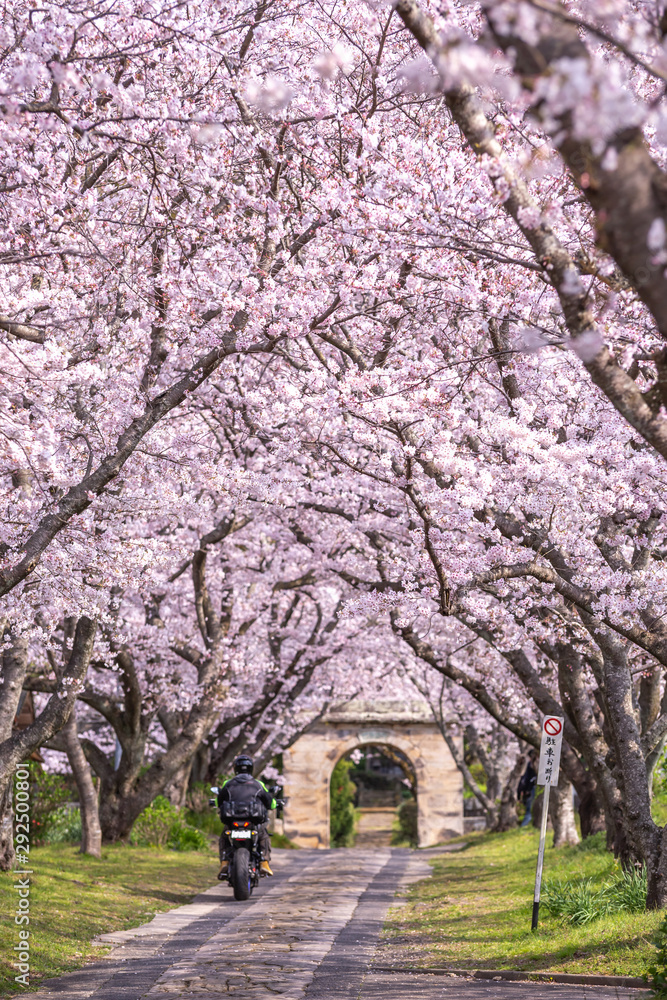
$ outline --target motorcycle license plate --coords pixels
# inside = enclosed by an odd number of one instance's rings
[[[253,832],[249,831],[231,831],[231,838],[251,838]]]

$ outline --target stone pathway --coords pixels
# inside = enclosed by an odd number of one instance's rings
[[[355,848],[361,848],[389,847],[393,832],[393,825],[397,812],[395,807],[389,808],[360,808],[355,841]]]
[[[234,902],[229,886],[217,885],[199,896],[194,903],[160,915],[143,927],[103,937],[115,946],[107,958],[70,975],[45,983],[39,992],[30,994],[33,1000],[184,1000],[188,998],[251,1000],[279,997],[289,1000],[419,1000],[587,1000],[622,1000],[643,995],[636,991],[504,982],[485,983],[437,975],[373,969],[372,962],[385,915],[399,887],[431,871],[414,851],[380,848],[364,850],[274,852],[276,879],[264,880],[249,902]]]

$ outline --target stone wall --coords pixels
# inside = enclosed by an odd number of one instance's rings
[[[405,754],[412,764],[417,778],[418,834],[420,847],[431,846],[463,833],[463,793],[461,776],[441,735],[434,723],[420,720],[391,722],[385,716],[375,722],[367,711],[360,721],[334,714],[301,737],[283,754],[283,772],[285,780],[285,794],[290,798],[284,812],[284,833],[301,847],[329,848],[329,784],[332,771],[339,759],[354,748],[370,744],[391,746]]]

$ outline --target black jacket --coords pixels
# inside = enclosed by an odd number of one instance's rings
[[[227,781],[222,787],[218,796],[218,804],[224,818],[226,813],[238,812],[239,816],[248,816],[265,823],[269,810],[275,806],[273,799],[263,783],[254,778],[250,775],[242,773]],[[238,809],[225,807],[225,803],[233,803]]]

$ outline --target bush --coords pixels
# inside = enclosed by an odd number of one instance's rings
[[[584,925],[603,916],[620,912],[642,912],[646,907],[647,884],[645,869],[624,871],[613,875],[598,888],[594,887],[592,879],[574,882],[570,882],[557,879],[545,881],[542,892],[542,898],[552,915],[564,917],[573,924]]]
[[[132,829],[131,842],[138,846],[168,847],[178,851],[203,850],[208,849],[208,839],[205,833],[187,823],[183,815],[164,796],[159,796],[139,816]]]
[[[330,790],[330,822],[331,842],[333,847],[350,847],[354,841],[357,818],[357,813],[354,807],[354,800],[356,793],[356,787],[349,777],[349,772],[353,765],[351,761],[343,759],[337,763],[331,775]]]
[[[207,850],[209,845],[207,836],[200,830],[181,822],[173,824],[169,835],[168,844],[169,848],[176,851],[186,851]]]
[[[403,843],[408,842],[412,847],[416,847],[418,843],[418,808],[417,803],[413,798],[404,802],[399,806],[397,814],[398,824],[398,830],[396,836],[391,838],[398,843]]]
[[[72,842],[80,842],[82,838],[82,826],[80,808],[71,806],[61,806],[51,815],[44,843],[53,844]]]
[[[30,818],[31,842],[37,845],[48,843],[49,834],[59,809],[72,797],[72,793],[64,776],[47,772],[38,762],[31,761],[28,765],[30,776]]]
[[[180,821],[179,811],[163,796],[158,796],[140,815],[134,824],[131,835],[131,842],[139,846],[165,847],[168,842],[172,827]]]

